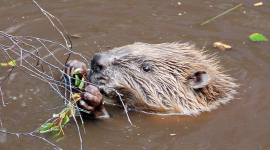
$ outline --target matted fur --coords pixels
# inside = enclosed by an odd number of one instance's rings
[[[107,52],[97,54],[92,61],[92,67],[89,76],[90,81],[98,85],[102,85],[106,87],[113,88],[123,94],[126,104],[131,107],[138,110],[148,110],[156,112],[161,112],[189,114],[198,114],[203,111],[209,111],[216,108],[221,104],[224,104],[235,97],[232,96],[236,93],[237,84],[234,83],[234,79],[224,74],[218,64],[217,60],[212,56],[206,55],[202,50],[196,50],[194,46],[189,43],[170,43],[156,44],[134,43],[134,44],[116,48]],[[205,71],[209,78],[207,85],[201,88],[193,88],[188,81],[188,77],[196,71]],[[145,72],[142,68],[146,66],[150,67],[150,72]],[[94,67],[98,66],[99,71],[95,71]]]

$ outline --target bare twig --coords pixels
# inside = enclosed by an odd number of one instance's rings
[[[63,44],[49,40],[30,36],[15,36],[8,34],[3,31],[0,31],[0,38],[3,38],[9,41],[11,43],[9,45],[5,44],[0,44],[0,50],[4,56],[6,61],[15,60],[20,63],[13,63],[15,65],[9,73],[0,83],[0,92],[2,100],[3,106],[5,106],[4,99],[4,94],[2,90],[1,85],[10,75],[15,67],[31,77],[36,78],[49,84],[51,88],[55,91],[64,102],[65,106],[59,106],[62,107],[71,106],[75,108],[79,115],[81,122],[83,126],[82,127],[85,133],[84,123],[83,119],[80,113],[80,111],[87,113],[92,113],[90,112],[79,108],[76,103],[71,103],[71,96],[74,94],[71,89],[75,89],[80,92],[82,92],[71,84],[71,81],[76,79],[72,77],[67,74],[62,70],[65,66],[54,54],[59,51],[64,51],[62,54],[68,53],[69,54],[66,60],[67,62],[71,54],[80,56],[79,57],[83,60],[90,66],[90,65],[86,58],[82,55],[71,50],[68,43],[72,45],[68,34],[60,20],[40,7],[35,0],[32,0],[46,17],[47,17],[53,26],[61,35],[65,43]],[[58,149],[62,149],[43,137],[33,134],[42,128],[40,127],[32,132],[26,133],[16,133],[8,132],[0,129],[0,132],[19,136],[20,135],[26,135],[38,138],[43,140],[50,144]],[[106,87],[102,88],[107,88],[115,92],[118,96],[124,108],[128,120],[131,125],[133,125],[129,117],[127,108],[124,103],[121,96],[122,96],[117,90]],[[83,141],[81,136],[80,127],[75,115],[73,112],[72,117],[76,125],[78,132],[80,144],[80,149],[83,150],[82,141]],[[55,79],[54,72],[61,73],[62,77],[64,76],[69,77],[61,79],[64,81],[59,81],[59,79]],[[61,25],[61,30],[57,27],[53,20],[54,19]],[[47,60],[48,57],[53,58],[55,61],[51,63]],[[58,48],[53,51],[49,48],[53,46]],[[49,109],[43,111],[54,110],[60,107],[55,108]],[[45,124],[54,118],[49,118],[44,124]],[[79,81],[90,84],[88,81]],[[102,50],[100,46],[95,42],[98,46],[100,50]],[[64,92],[59,89],[59,88],[63,88]],[[3,126],[1,121],[0,117],[0,122],[1,126]],[[98,87],[96,84],[92,84],[93,85]]]
[[[60,150],[62,150],[62,149],[51,142],[46,139],[46,138],[39,136],[33,134],[33,132],[27,133],[17,133],[9,132],[2,130],[0,130],[0,132],[7,134],[15,135],[19,137],[21,135],[25,135],[34,137],[42,140],[45,141],[56,148]]]

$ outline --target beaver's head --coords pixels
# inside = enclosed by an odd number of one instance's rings
[[[202,111],[209,111],[214,108],[231,100],[236,92],[234,87],[237,87],[232,78],[222,72],[216,60],[203,53],[203,51],[195,50],[194,46],[187,43],[182,44],[176,43],[150,44],[140,43],[134,43],[136,44],[129,45],[114,49],[110,51],[96,54],[91,62],[91,70],[89,76],[90,81],[95,84],[115,89],[122,94],[124,99],[128,105],[136,109],[143,110],[149,110],[161,112],[173,112],[187,114],[197,114]]]

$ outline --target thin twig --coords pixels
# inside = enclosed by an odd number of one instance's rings
[[[242,3],[238,5],[220,14],[205,22],[200,25],[203,25],[221,16],[239,7],[244,3]]]
[[[128,120],[131,125],[133,125],[129,117],[126,105],[124,103],[122,98],[122,94],[117,91],[118,90],[112,89],[110,90],[112,90],[117,94],[122,104],[122,106],[123,106]]]
[[[61,106],[59,106],[54,108],[48,109],[47,109],[40,111],[32,113],[33,114],[35,114],[48,111],[54,110],[65,107],[67,106],[65,105]]]
[[[38,3],[34,0],[32,0],[39,8],[43,14],[47,17],[53,26],[53,28],[54,26],[57,30],[62,36],[66,44],[66,47],[68,47],[68,43],[64,35],[61,30],[57,28],[57,27],[51,19],[50,17],[51,17],[57,20],[60,24],[66,34],[68,33],[66,31],[60,20],[48,12],[46,11],[38,5]]]
[[[26,135],[34,137],[45,141],[56,148],[60,150],[62,150],[62,149],[51,142],[46,139],[46,138],[39,136],[35,135],[31,132],[32,133],[17,133],[9,132],[2,130],[0,130],[0,132],[7,134],[15,135],[19,137],[21,135]]]
[[[61,68],[66,66],[53,54],[56,52],[61,50],[65,53],[69,53],[68,57],[66,61],[67,62],[71,54],[80,56],[79,57],[83,60],[90,66],[90,64],[86,58],[81,54],[73,51],[69,48],[68,41],[69,40],[72,48],[72,44],[68,34],[64,27],[58,18],[57,18],[40,7],[35,0],[32,0],[46,17],[47,17],[53,26],[61,35],[65,42],[65,44],[63,44],[49,40],[30,36],[15,36],[8,34],[3,31],[0,31],[0,36],[10,41],[12,43],[9,45],[0,44],[0,49],[4,56],[6,61],[11,60],[16,57],[19,63],[14,63],[15,67],[30,76],[36,78],[49,84],[51,88],[55,91],[64,102],[65,106],[69,105],[76,109],[79,115],[84,133],[85,131],[84,122],[80,112],[84,112],[90,114],[92,112],[79,108],[76,103],[71,103],[71,97],[74,93],[72,92],[73,88],[80,92],[82,92],[72,85],[70,81],[76,80],[76,79],[66,74]],[[38,138],[43,140],[50,144],[58,149],[62,149],[57,146],[51,142],[44,138],[36,135],[34,133],[40,130],[42,126],[31,132],[27,133],[17,133],[7,132],[0,129],[0,132],[8,134],[17,135],[26,135]],[[131,125],[133,125],[129,117],[127,108],[124,103],[121,96],[122,96],[117,90],[106,87],[103,87],[113,91],[117,94],[124,108],[128,120]],[[77,128],[79,137],[80,145],[80,149],[82,150],[83,146],[80,128],[78,121],[74,112],[72,116]],[[1,84],[10,76],[14,67],[13,67],[9,74],[0,82],[0,93],[2,98],[3,106],[5,106],[3,93],[1,88]],[[69,77],[67,78],[63,78],[64,83],[58,80],[60,79],[55,79],[54,75],[54,71],[61,73],[62,77]],[[54,24],[55,18],[61,26],[61,30]],[[55,45],[58,49],[51,52],[50,47]],[[47,57],[53,58],[55,63],[49,63],[52,61],[48,61]],[[57,108],[47,109],[41,112],[52,110],[59,108],[58,106]],[[49,118],[43,125],[44,125],[54,118]],[[95,42],[101,51],[102,50],[100,46]],[[82,82],[92,84],[87,81],[80,81]],[[59,88],[63,88],[64,92],[60,90]],[[41,65],[41,69],[36,66]],[[3,126],[1,121],[0,117],[0,122],[1,126]],[[48,55],[42,55],[43,52]],[[91,84],[94,86],[98,86],[99,85]],[[66,38],[65,35],[67,36],[68,40]],[[33,61],[35,62],[33,66]]]

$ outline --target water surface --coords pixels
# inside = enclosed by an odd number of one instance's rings
[[[241,0],[197,0],[181,1],[180,6],[176,0],[153,0],[145,1],[141,0],[131,1],[119,0],[111,1],[107,0],[89,1],[62,0],[60,1],[40,1],[39,3],[43,8],[59,18],[62,22],[69,34],[80,34],[82,38],[72,39],[74,51],[81,53],[90,60],[94,53],[137,42],[156,43],[173,42],[177,41],[186,42],[194,42],[200,50],[205,48],[209,54],[217,53],[221,63],[231,76],[237,79],[240,86],[237,97],[228,104],[210,112],[206,112],[196,116],[159,116],[130,111],[129,115],[134,126],[130,125],[122,108],[111,106],[106,107],[113,118],[106,120],[85,120],[85,131],[81,128],[84,149],[253,149],[270,149],[270,143],[270,93],[268,89],[270,82],[270,61],[269,42],[253,42],[247,37],[253,33],[261,33],[270,39],[270,21],[269,17],[270,9],[269,1],[264,0],[262,6],[254,7],[255,0],[245,1],[242,6],[227,14],[203,26],[199,24],[241,3]],[[57,113],[61,109],[39,113],[32,113],[63,105],[63,101],[59,97],[48,85],[37,79],[33,78],[16,69],[11,76],[2,86],[5,99],[6,107],[0,106],[0,116],[3,124],[1,128],[11,132],[31,132],[50,118],[53,113]],[[61,43],[62,39],[47,19],[31,1],[7,0],[2,0],[0,10],[1,30],[13,35],[29,35],[52,40]],[[54,149],[48,143],[33,137],[8,135],[0,133],[0,150],[15,149]],[[64,149],[80,149],[77,127],[72,120],[65,128],[65,135],[63,139],[58,141],[49,134],[40,135]],[[212,48],[212,42],[221,41],[233,46],[233,50],[223,51]],[[6,74],[7,68],[0,68],[0,76],[1,80]],[[66,60],[60,58],[63,54],[58,53],[54,55],[62,61]],[[4,56],[0,56],[2,62]]]

